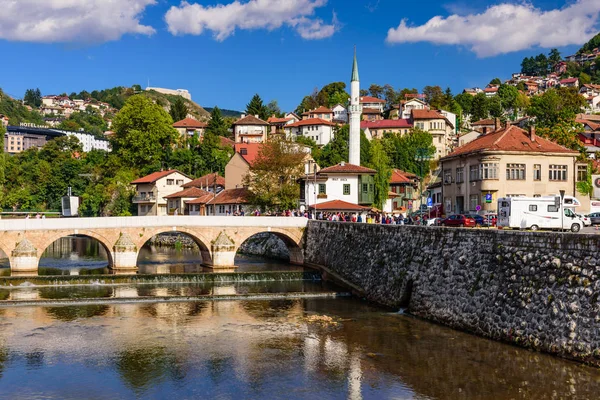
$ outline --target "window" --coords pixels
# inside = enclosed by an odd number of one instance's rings
[[[182,179],[178,179],[176,182],[177,185],[179,186],[183,185],[184,181]]]
[[[225,206],[223,205],[219,205],[219,213],[225,213]]]
[[[369,188],[370,192],[374,192],[374,184],[369,184]]]
[[[587,165],[583,164],[585,165],[577,165],[577,182],[587,181]]]
[[[529,205],[529,211],[532,212],[536,212],[537,210],[537,205]]]
[[[444,184],[451,184],[452,182],[452,173],[451,169],[445,169],[444,172]]]
[[[479,178],[483,180],[492,179],[498,179],[498,164],[496,163],[481,163],[479,167],[480,175],[479,173]]]
[[[559,211],[559,207],[554,205],[548,205],[547,207],[547,211],[550,212],[557,212]]]
[[[174,179],[167,179],[167,185],[174,185],[174,181],[175,183]]]
[[[363,193],[367,193],[368,191],[368,184],[364,183],[366,184],[362,184],[362,191]]]
[[[533,180],[536,181],[540,181],[541,179],[541,165],[539,164],[534,164],[533,169]]]
[[[566,181],[567,179],[567,165],[550,165],[549,168],[549,180],[552,181]]]
[[[350,184],[344,184],[343,187],[343,194],[346,195],[350,195]]]
[[[470,200],[470,208],[468,208],[472,211],[476,211],[478,203],[478,195],[476,194],[472,195],[471,194],[469,198]]]
[[[319,184],[319,194],[326,194],[326,184]]]
[[[458,167],[460,168],[456,168],[456,183],[460,183],[464,182],[464,167]]]
[[[470,166],[469,172],[470,174],[470,182],[473,182],[479,180],[479,168],[476,164],[475,166]]]
[[[506,179],[509,180],[525,180],[525,164],[507,164],[506,173]]]

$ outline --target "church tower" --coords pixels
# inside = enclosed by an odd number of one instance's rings
[[[351,100],[349,108],[350,119],[349,126],[349,164],[360,166],[360,120],[362,112],[362,108],[360,104],[360,87],[356,54],[356,48],[354,54],[351,82]]]

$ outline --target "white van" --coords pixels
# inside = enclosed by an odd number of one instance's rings
[[[523,197],[498,198],[498,213],[497,226],[500,228],[511,228],[536,230],[540,229],[559,230],[570,230],[573,232],[579,232],[584,226],[583,222],[574,212],[574,208],[580,203],[573,196],[565,196],[562,207],[560,203],[560,197],[535,197],[537,198]]]

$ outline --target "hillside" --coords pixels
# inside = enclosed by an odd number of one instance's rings
[[[170,109],[170,105],[180,96],[174,95],[163,94],[153,90],[140,92],[139,93],[151,99],[164,108],[168,111]],[[201,106],[194,102],[186,99],[182,98],[187,106],[190,114],[194,115],[197,119],[202,120],[207,120],[210,116],[210,112],[209,112]]]
[[[221,113],[223,117],[227,117],[240,118],[243,112],[239,111],[226,109],[220,109]],[[205,107],[204,109],[209,113],[211,113],[213,109],[212,107]]]
[[[38,124],[43,124],[44,122],[42,117],[37,111],[31,111],[26,107],[22,105],[21,101],[13,99],[0,89],[0,114],[7,116],[9,119],[9,125],[18,125],[22,122],[26,122]]]
[[[577,54],[589,53],[593,51],[596,48],[600,47],[600,33],[598,33],[589,41],[581,47]]]

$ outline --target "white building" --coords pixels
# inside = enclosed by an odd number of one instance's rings
[[[283,126],[287,139],[294,140],[300,136],[309,138],[315,141],[320,146],[325,146],[332,140],[333,140],[335,124],[331,122],[318,118],[313,118],[299,121],[295,123]]]
[[[400,119],[410,119],[412,114],[412,110],[428,110],[430,109],[429,105],[425,102],[417,98],[414,98],[409,100],[401,102],[400,107]]]
[[[171,215],[175,211],[167,208],[168,199],[165,197],[181,191],[181,186],[191,181],[191,179],[177,170],[170,170],[168,171],[159,171],[133,181],[131,184],[136,186],[136,194],[133,199],[133,203],[138,205],[138,216],[148,216],[152,215],[159,216]]]
[[[380,113],[383,113],[386,102],[385,100],[370,96],[364,96],[360,97],[360,104],[363,108],[370,109],[375,109],[379,110]]]
[[[344,124],[348,123],[348,113],[347,108],[339,104],[337,104],[337,105],[333,107],[333,120],[337,122],[340,122]]]
[[[173,95],[177,95],[191,101],[192,99],[191,95],[189,91],[185,89],[172,89],[156,87],[146,87],[146,91],[154,90],[155,91],[164,94]]]
[[[105,139],[100,139],[90,133],[73,131],[53,130],[54,131],[60,132],[67,136],[74,136],[78,138],[82,145],[84,152],[88,152],[92,150],[103,150],[109,152],[111,151],[110,142]]]

